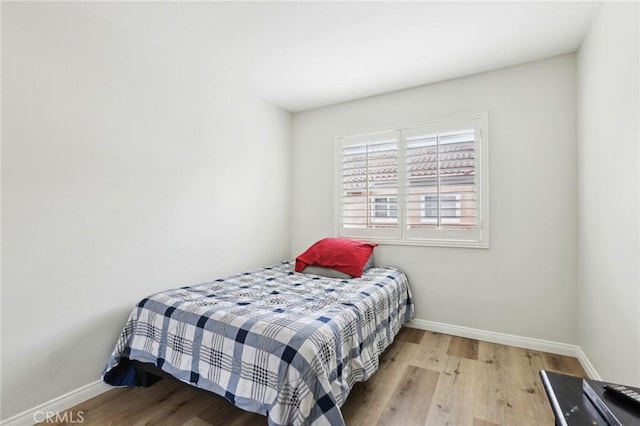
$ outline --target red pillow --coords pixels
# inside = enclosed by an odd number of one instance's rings
[[[295,272],[301,272],[308,266],[319,266],[333,269],[350,275],[354,277],[361,277],[363,268],[372,254],[374,249],[378,244],[343,238],[326,238],[317,242],[296,258]]]

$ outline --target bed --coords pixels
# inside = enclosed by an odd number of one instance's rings
[[[134,362],[149,363],[183,382],[221,395],[240,408],[267,416],[268,425],[345,425],[340,409],[355,382],[366,381],[376,372],[381,354],[391,343],[403,324],[412,318],[414,310],[407,276],[398,269],[387,267],[373,267],[363,272],[361,277],[346,280],[294,272],[294,261],[290,260],[260,269],[197,285],[159,292],[140,301],[130,315],[103,372],[103,381],[114,386],[135,386],[141,384]]]

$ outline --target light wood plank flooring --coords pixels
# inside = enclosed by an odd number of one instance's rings
[[[378,372],[367,382],[356,384],[342,409],[347,426],[392,425],[402,426],[417,425],[463,425],[477,426],[500,425],[554,425],[554,420],[538,372],[544,369],[587,377],[576,358],[490,343],[404,327],[392,345],[383,354]],[[178,425],[196,426],[219,425],[266,425],[266,417],[241,411],[222,398],[171,380],[163,380],[148,388],[118,388],[107,392],[70,409],[76,413],[82,411],[83,425]]]

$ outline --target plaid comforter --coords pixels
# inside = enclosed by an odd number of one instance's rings
[[[406,276],[397,269],[385,267],[370,268],[360,279],[340,280],[293,272],[293,261],[286,262],[208,283],[161,292],[144,299],[132,311],[103,373],[103,380],[109,384],[131,386],[137,384],[135,371],[128,359],[152,363],[182,381],[218,394],[242,409],[266,415],[270,425],[345,424],[340,409],[355,382],[367,380],[378,368],[379,356],[392,341],[402,325],[414,315],[411,294]]]

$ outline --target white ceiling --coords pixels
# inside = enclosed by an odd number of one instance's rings
[[[92,13],[122,28],[141,41],[206,70],[216,77],[240,87],[289,111],[295,112],[532,61],[578,50],[599,3],[571,1],[567,2],[140,2],[132,3],[88,2],[80,4]]]

